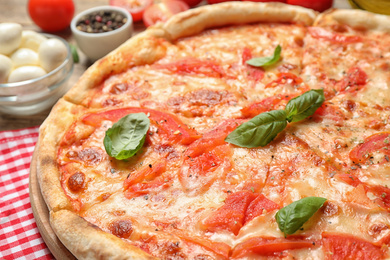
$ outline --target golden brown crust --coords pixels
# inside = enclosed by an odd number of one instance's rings
[[[72,124],[86,109],[82,106],[92,90],[110,75],[120,73],[134,66],[150,64],[165,56],[165,47],[161,40],[175,41],[179,38],[196,34],[208,28],[234,24],[241,24],[259,22],[289,22],[312,25],[317,14],[313,11],[304,8],[288,6],[283,4],[276,3],[229,2],[224,4],[204,6],[178,14],[164,24],[158,24],[128,41],[89,68],[78,82],[56,105],[48,118],[41,127],[38,150],[38,177],[42,193],[49,208],[51,224],[58,237],[73,254],[80,259],[156,259],[112,234],[106,233],[70,211],[71,205],[61,186],[60,177],[56,163],[57,150],[61,139],[65,132]],[[332,10],[316,18],[316,24],[322,26],[334,23],[344,23],[356,27],[362,26],[368,29],[375,30],[390,31],[390,17],[375,15],[360,11]],[[364,18],[360,17],[362,13]]]
[[[305,8],[277,3],[230,2],[216,5],[208,5],[193,9],[180,13],[172,18],[164,24],[158,24],[130,39],[118,48],[92,65],[83,75],[78,82],[64,97],[68,101],[75,104],[81,104],[84,99],[88,96],[88,92],[110,75],[119,73],[125,70],[138,65],[150,64],[162,58],[165,54],[165,48],[158,39],[162,39],[172,41],[182,37],[196,34],[208,28],[234,24],[241,24],[259,22],[286,22],[299,23],[307,25],[311,25],[316,17],[316,12]]]
[[[306,25],[312,25],[317,13],[310,9],[278,3],[231,2],[215,5],[205,5],[176,15],[161,26],[167,33],[170,40],[175,40],[181,37],[183,37],[196,34],[208,28],[237,24],[245,24],[257,22],[283,22],[298,23]]]
[[[84,108],[70,103],[62,99],[61,98],[53,108],[50,116],[45,121],[40,128],[40,134],[39,138],[37,170],[38,179],[43,197],[50,210],[57,210],[71,207],[68,200],[64,193],[60,183],[60,175],[57,167],[56,160],[58,145],[65,132],[77,117],[80,112]]]
[[[162,38],[163,32],[158,29],[151,29],[139,34],[128,41],[103,58],[94,63],[83,75],[76,84],[64,97],[68,101],[75,104],[81,104],[83,100],[87,97],[90,91],[110,75],[117,74],[135,66],[148,64],[152,63],[161,58],[165,55],[165,47],[159,43],[158,38]]]
[[[323,13],[318,16],[314,23],[315,26],[327,26],[335,24],[339,24],[348,25],[354,28],[368,30],[373,31],[377,31],[389,33],[390,31],[390,16],[371,13],[371,12],[360,10],[329,9],[331,10]]]
[[[83,75],[78,82],[56,105],[40,130],[38,162],[38,177],[42,193],[49,208],[51,216],[51,224],[58,237],[73,254],[80,259],[155,259],[139,249],[114,236],[94,227],[85,220],[70,211],[71,205],[61,186],[60,177],[56,163],[57,150],[61,139],[65,132],[71,125],[85,110],[83,106],[91,91],[110,75],[120,73],[134,66],[150,64],[164,57],[166,49],[162,41],[166,40],[172,41],[185,36],[196,34],[207,28],[231,24],[240,24],[256,22],[291,22],[309,25],[313,22],[316,13],[303,8],[283,6],[279,4],[266,4],[234,2],[218,5],[212,5],[190,10],[175,17],[165,24],[158,24],[134,37],[100,60],[94,63]]]
[[[55,212],[51,212],[50,217],[50,222],[54,231],[62,243],[66,245],[69,250],[79,259],[109,259],[116,260],[125,259],[129,260],[136,259],[156,259],[140,249],[129,244],[123,241],[119,238],[111,234],[105,232],[94,226],[74,213],[67,210],[62,210]]]

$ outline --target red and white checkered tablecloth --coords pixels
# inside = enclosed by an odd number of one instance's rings
[[[24,129],[0,132],[0,259],[54,259],[39,233],[33,214],[30,202],[29,193],[29,168],[35,144],[38,138],[38,127]]]

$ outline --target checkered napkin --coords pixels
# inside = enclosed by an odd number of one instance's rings
[[[29,168],[35,144],[38,138],[38,127],[19,130],[0,132],[0,260],[17,259],[54,259],[39,233],[33,214],[29,197]]]

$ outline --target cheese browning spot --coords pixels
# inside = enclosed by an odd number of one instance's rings
[[[129,238],[133,231],[132,224],[130,220],[117,220],[113,222],[112,222],[109,227],[110,232],[114,235],[121,238]]]
[[[79,192],[83,190],[85,186],[85,174],[80,172],[76,172],[69,177],[67,184],[69,189],[73,192]]]

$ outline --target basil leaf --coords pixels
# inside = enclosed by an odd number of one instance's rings
[[[294,233],[301,228],[304,223],[318,211],[323,205],[327,199],[320,197],[307,197],[300,200],[294,202],[281,209],[276,213],[275,217],[278,224],[279,228],[284,234],[286,236]]]
[[[75,45],[71,44],[69,44],[71,50],[72,56],[74,63],[79,63],[79,57],[78,53],[77,48]]]
[[[149,128],[150,122],[149,118],[143,113],[136,113],[127,115],[115,123],[107,131],[103,142],[107,153],[111,156],[119,160],[123,160],[132,157],[136,152],[140,150],[144,143],[146,136],[146,134]]]
[[[272,111],[266,112],[258,115],[250,120],[244,123],[239,126],[225,138],[225,141],[236,145],[242,147],[252,148],[261,146],[265,146],[275,138],[277,134],[284,130],[287,125],[286,114],[284,110],[274,110]]]
[[[275,49],[273,55],[268,57],[261,57],[253,58],[245,62],[248,64],[253,66],[258,67],[268,66],[273,64],[277,62],[280,58],[281,51],[282,49],[280,45],[278,45]]]
[[[286,106],[285,109],[287,116],[287,120],[290,122],[296,122],[304,119],[314,114],[314,113],[322,104],[325,100],[324,94],[322,89],[318,89],[316,90],[312,90],[308,91],[301,95],[290,100]]]

